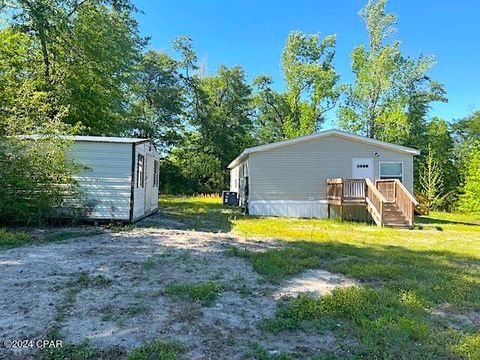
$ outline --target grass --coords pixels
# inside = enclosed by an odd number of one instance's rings
[[[159,360],[175,360],[182,359],[182,354],[184,351],[184,347],[178,343],[161,340],[156,340],[150,343],[146,343],[134,349],[129,353],[120,347],[104,349],[97,349],[92,346],[88,340],[85,340],[78,345],[66,344],[59,348],[44,349],[41,353],[41,360],[62,360],[66,359],[73,360]]]
[[[220,196],[215,195],[208,196],[184,196],[180,197],[174,196],[161,196],[159,203],[159,209],[163,216],[180,222],[184,228],[199,231],[226,232],[231,231],[231,220],[243,217],[240,211],[236,208],[223,208]]]
[[[32,236],[25,232],[21,231],[9,230],[2,228],[0,228],[0,249],[4,248],[8,248],[20,246],[24,245],[32,241]]]
[[[278,284],[308,269],[316,268],[342,274],[358,281],[362,286],[335,290],[331,295],[316,299],[304,296],[280,305],[276,315],[262,324],[263,330],[271,332],[300,330],[322,332],[329,331],[341,339],[355,339],[353,344],[345,340],[344,353],[331,354],[330,358],[433,359],[480,359],[480,328],[467,322],[454,321],[455,316],[480,310],[480,216],[434,212],[427,216],[417,216],[415,230],[388,229],[360,223],[340,222],[334,220],[245,217],[231,210],[222,217],[234,234],[245,238],[276,239],[284,246],[261,252],[235,248],[228,249],[228,254],[245,258],[259,274],[271,283]],[[220,200],[213,204],[210,198],[207,206],[202,207],[202,199],[194,198],[182,198],[179,212],[186,214],[193,212],[199,218],[208,218],[210,209],[218,215],[222,206]],[[443,318],[431,315],[431,310],[449,308]],[[169,197],[165,200],[172,208],[177,201]]]
[[[63,300],[56,305],[56,313],[55,320],[58,322],[62,322],[65,318],[68,312],[74,305],[76,301],[78,295],[81,290],[90,287],[104,288],[109,286],[112,284],[112,280],[108,278],[103,275],[99,275],[92,277],[86,272],[79,272],[67,285],[66,292]]]
[[[34,235],[28,231],[0,228],[0,250],[28,245],[32,245],[53,242],[63,241],[76,238],[96,235],[102,232],[100,230],[95,229],[91,230],[82,230],[80,231],[64,230],[54,232],[43,235]]]
[[[183,346],[177,343],[173,342],[169,342],[161,340],[156,341],[143,345],[140,347],[135,349],[128,355],[127,360],[173,360],[180,359],[181,355],[184,350]]]
[[[204,306],[212,306],[220,293],[222,289],[222,285],[216,282],[210,281],[206,282],[194,283],[185,283],[171,284],[167,286],[165,290],[165,294],[172,297],[183,300],[195,301],[198,302]]]

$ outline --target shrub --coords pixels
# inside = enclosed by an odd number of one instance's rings
[[[74,179],[74,175],[80,167],[67,158],[69,143],[64,137],[56,136],[47,136],[37,140],[0,137],[0,223],[9,224],[41,224],[49,219],[68,216],[75,216],[83,210],[77,206],[79,202],[71,200],[77,199],[82,195]]]

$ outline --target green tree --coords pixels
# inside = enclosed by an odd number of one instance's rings
[[[459,202],[459,210],[469,213],[480,214],[480,142],[477,142],[472,148],[468,157],[468,164],[465,169],[465,181],[463,187],[463,193],[460,197]]]
[[[466,169],[468,165],[468,161],[469,155],[472,149],[480,140],[480,111],[475,111],[470,115],[455,122],[452,125],[455,142],[455,155],[458,160],[458,166],[462,174],[466,174]]]
[[[338,109],[339,124],[341,128],[373,138],[400,143],[408,141],[411,132],[421,132],[424,118],[430,102],[435,101],[444,101],[444,91],[441,84],[434,82],[426,75],[434,64],[434,58],[422,55],[416,60],[404,57],[400,51],[400,41],[391,39],[396,32],[395,26],[397,19],[395,14],[386,12],[386,0],[369,0],[366,6],[361,10],[360,14],[364,20],[368,31],[368,46],[362,45],[355,48],[352,53],[352,69],[355,76],[355,83],[347,87],[345,100]]]
[[[177,143],[180,139],[180,135],[184,128],[183,113],[183,109],[185,101],[184,96],[184,90],[177,72],[178,63],[164,52],[158,52],[151,50],[143,55],[140,65],[135,84],[132,89],[133,103],[133,109],[132,113],[133,123],[133,133],[137,136],[155,139],[158,147],[164,149]]]
[[[144,43],[138,34],[137,25],[132,13],[134,8],[130,1],[124,0],[101,1],[97,0],[84,1],[76,0],[15,0],[4,3],[4,11],[10,12],[8,27],[28,37],[36,57],[16,72],[35,73],[36,88],[48,94],[44,99],[50,103],[50,118],[54,118],[61,107],[69,107],[69,113],[62,118],[64,122],[71,124],[81,123],[85,125],[85,132],[92,134],[120,134],[127,129],[126,116],[128,93],[135,67]]]
[[[181,37],[174,42],[174,48],[181,52],[179,76],[185,91],[184,114],[186,125],[180,141],[176,146],[172,148],[166,160],[162,162],[163,171],[170,176],[170,180],[164,177],[165,185],[173,191],[187,187],[187,192],[218,192],[226,188],[228,183],[228,164],[234,158],[246,147],[253,144],[252,129],[252,114],[253,108],[251,88],[246,81],[244,70],[238,66],[231,68],[220,66],[216,74],[207,76],[198,72],[197,58],[192,46],[191,38]],[[171,186],[172,182],[181,180],[182,184]]]
[[[419,180],[422,194],[425,196],[427,206],[429,210],[438,209],[442,202],[443,192],[443,176],[442,169],[436,160],[431,146],[429,146],[425,161],[420,170],[420,178]]]
[[[305,34],[301,32],[293,32],[288,35],[281,58],[286,90],[282,93],[273,90],[271,77],[263,76],[257,77],[254,81],[257,91],[256,101],[257,109],[257,130],[260,140],[267,142],[310,134],[319,130],[325,119],[325,113],[334,108],[342,90],[338,83],[339,76],[334,67],[333,61],[335,52],[335,35],[330,35],[321,40],[319,34]]]

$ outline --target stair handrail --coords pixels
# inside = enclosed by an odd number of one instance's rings
[[[416,207],[417,205],[418,207],[419,203],[414,197],[398,179],[395,179],[396,185],[400,187],[406,195],[412,202]]]
[[[418,202],[398,179],[395,179],[395,202],[406,218],[410,226],[414,226],[414,206],[418,206]]]
[[[367,191],[365,193],[365,199],[370,208],[371,207],[378,219],[373,218],[379,226],[383,226],[383,212],[384,204],[388,202],[383,195],[376,187],[370,179],[366,178],[365,183],[367,187]],[[369,194],[368,190],[370,190],[377,199],[380,204],[380,208],[376,207],[374,199],[370,199],[368,195]]]
[[[370,179],[366,178],[365,181],[366,185],[371,188],[372,192],[378,197],[380,201],[384,203],[387,202],[387,201],[381,192],[378,190]]]

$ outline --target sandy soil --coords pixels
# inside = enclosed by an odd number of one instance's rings
[[[276,287],[264,281],[244,259],[226,256],[223,251],[232,246],[261,250],[274,244],[267,242],[249,242],[224,234],[152,229],[145,228],[119,233],[108,233],[56,243],[12,249],[0,252],[0,339],[42,339],[50,326],[54,325],[58,305],[65,301],[70,284],[83,271],[92,276],[101,275],[112,280],[107,286],[88,286],[79,290],[74,305],[65,309],[65,317],[57,323],[66,343],[78,343],[87,338],[98,348],[120,346],[128,350],[147,342],[160,338],[179,341],[187,347],[186,357],[190,359],[242,359],[253,341],[272,353],[302,351],[311,354],[336,347],[336,338],[330,334],[312,335],[303,332],[273,335],[259,331],[258,322],[275,314],[278,298],[306,292],[322,295],[335,287],[353,284],[348,280],[324,271],[311,271]],[[164,295],[165,286],[172,283],[208,281],[219,281],[225,288],[212,307],[203,307],[199,304],[176,300]],[[29,350],[14,353],[8,352],[0,345],[0,358],[28,357]]]

